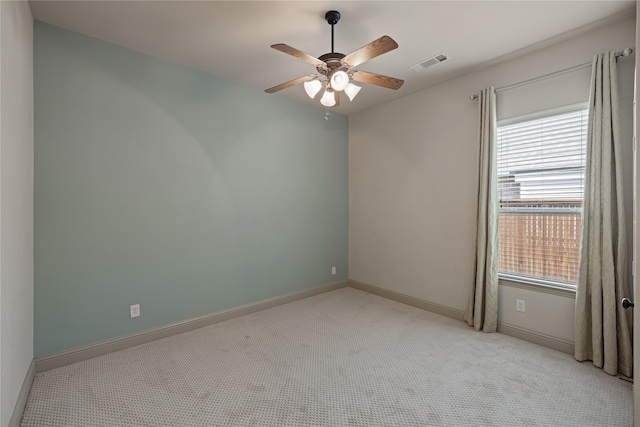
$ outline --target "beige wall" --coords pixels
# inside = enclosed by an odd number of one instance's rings
[[[33,356],[33,106],[33,21],[27,1],[13,2],[1,1],[0,5],[1,25],[0,91],[1,95],[0,134],[0,302],[1,398],[0,426],[9,425],[24,382],[27,377]]]
[[[469,289],[474,277],[474,240],[476,204],[477,146],[477,102],[469,100],[469,96],[488,86],[501,87],[591,61],[594,54],[608,50],[635,46],[635,16],[628,16],[553,45],[484,68],[404,98],[350,116],[349,153],[350,204],[349,239],[349,278],[461,311],[465,308]],[[500,292],[500,321],[504,325],[571,345],[573,339],[573,298],[571,294],[547,293],[502,284]],[[588,99],[588,70],[545,81],[541,86],[501,92],[498,96],[501,117],[521,114],[529,106],[544,108]],[[629,163],[623,165],[628,184],[629,228],[631,228],[632,184],[631,139],[632,125],[633,59],[620,59],[619,65],[621,108],[625,157]],[[526,313],[515,312],[515,298],[526,299]]]

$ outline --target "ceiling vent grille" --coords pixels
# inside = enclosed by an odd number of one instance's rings
[[[448,58],[447,53],[442,52],[432,57],[418,63],[409,67],[411,69],[416,72],[421,72],[434,65],[438,64],[447,60]]]

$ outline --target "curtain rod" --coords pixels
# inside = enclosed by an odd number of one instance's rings
[[[556,71],[540,76],[529,79],[516,83],[501,87],[495,89],[496,92],[507,90],[515,88],[540,81],[548,78],[553,77],[584,68],[591,66],[593,62],[584,63],[560,70]],[[623,49],[625,50],[615,52],[615,57],[628,57],[633,53],[633,49],[629,48]],[[469,97],[469,99],[474,100],[478,99],[478,94],[474,94]]]

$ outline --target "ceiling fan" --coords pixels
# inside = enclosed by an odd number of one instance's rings
[[[312,74],[289,81],[265,90],[269,94],[304,82],[305,91],[310,98],[314,98],[320,91],[325,83],[325,91],[319,102],[326,107],[339,106],[339,95],[343,90],[352,101],[361,88],[352,83],[351,80],[375,85],[395,90],[399,89],[405,81],[391,77],[359,70],[352,70],[352,68],[374,58],[397,48],[398,44],[389,36],[383,36],[347,55],[340,53],[334,52],[334,26],[340,19],[340,12],[332,10],[325,13],[325,19],[331,26],[331,52],[316,58],[306,53],[285,44],[273,44],[272,48],[293,56],[314,65],[320,74]]]

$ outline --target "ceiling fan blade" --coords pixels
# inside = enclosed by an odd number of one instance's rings
[[[281,44],[275,44],[271,46],[273,48],[284,53],[286,53],[311,64],[317,67],[322,67],[320,68],[326,69],[326,63],[323,61],[297,49],[292,47],[285,44],[279,43]]]
[[[341,61],[343,65],[349,68],[354,67],[378,56],[388,52],[397,48],[398,44],[390,37],[385,35],[374,41],[345,56]]]
[[[273,93],[278,91],[295,85],[313,80],[319,76],[312,74],[292,80],[270,88],[264,91],[268,93]]]
[[[356,81],[375,85],[395,90],[399,89],[405,81],[391,77],[359,70],[354,70],[349,73],[352,79]]]

